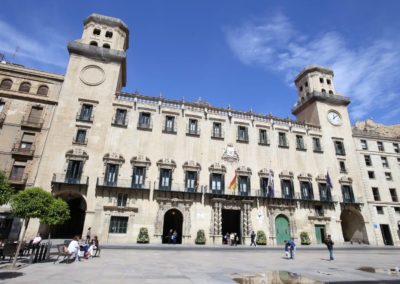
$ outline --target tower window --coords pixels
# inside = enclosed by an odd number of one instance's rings
[[[105,36],[107,38],[112,38],[113,34],[111,31],[106,31]]]
[[[31,84],[27,82],[23,82],[23,84],[22,82],[19,88],[19,91],[25,93],[29,93],[31,86]]]
[[[90,45],[94,46],[98,46],[98,43],[96,41],[92,41],[91,40]]]
[[[377,213],[382,215],[383,213],[384,215],[383,207],[381,206],[376,206]]]
[[[331,90],[329,90],[329,94],[333,95],[333,91]]]
[[[103,48],[110,49],[110,45],[106,43],[106,44],[103,45]]]
[[[340,172],[343,173],[347,173],[347,168],[346,170],[345,162],[343,161],[339,161]]]
[[[375,179],[375,175],[374,171],[368,171],[368,175],[369,179]]]
[[[12,80],[8,79],[4,79],[1,83],[0,85],[0,89],[4,89],[7,90],[11,89],[13,81],[12,83]]]
[[[299,89],[300,91],[301,93],[303,91],[303,87],[301,85]]]
[[[327,92],[325,91],[327,90],[323,89],[320,91],[325,94]]]
[[[96,28],[96,29],[93,30],[93,34],[96,35],[100,35],[101,31],[101,30]]]
[[[308,87],[308,82],[305,82],[305,87]]]
[[[328,85],[331,85],[331,80],[327,79],[326,81]]]
[[[323,78],[319,78],[320,83],[324,83],[324,79]]]
[[[374,201],[379,201],[381,200],[379,192],[379,189],[375,187],[372,187],[372,194],[373,192]]]
[[[360,142],[361,142],[361,146],[362,150],[368,150],[368,145],[366,140],[361,139]]]
[[[364,155],[365,162],[366,166],[372,166],[372,161],[370,155]]]
[[[46,96],[47,96],[48,92],[48,90],[49,90],[47,86],[42,85],[42,86],[39,87],[37,93],[37,95]]]

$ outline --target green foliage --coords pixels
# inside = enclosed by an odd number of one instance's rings
[[[137,239],[137,243],[149,243],[149,240],[148,229],[144,227],[143,227],[139,229],[141,230],[140,231]]]
[[[301,244],[304,245],[310,245],[311,243],[310,238],[308,232],[301,232],[300,234]]]
[[[53,196],[49,193],[40,188],[36,187],[37,188],[29,188],[25,190],[21,191],[14,195],[11,199],[11,211],[14,216],[27,219],[32,218],[39,218],[41,219],[46,217],[52,204],[53,200]]]
[[[41,218],[41,223],[43,224],[52,225],[56,225],[65,223],[70,217],[70,212],[68,204],[63,200],[58,198],[53,198],[53,199],[48,209],[47,215]]]
[[[198,244],[204,245],[206,243],[206,239],[204,229],[203,231],[202,229],[197,231],[197,235],[196,238],[195,243]]]
[[[257,230],[257,237],[256,241],[257,245],[265,245],[267,244],[267,240],[265,232],[263,230],[259,230],[258,232]]]
[[[1,170],[0,172],[0,206],[8,203],[14,193],[14,190],[10,185],[5,175]]]

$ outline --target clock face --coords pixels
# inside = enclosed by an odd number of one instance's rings
[[[342,123],[342,119],[339,113],[335,111],[329,111],[328,114],[328,121],[332,124],[336,126],[341,125]]]

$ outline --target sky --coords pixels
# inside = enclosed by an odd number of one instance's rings
[[[144,95],[191,101],[202,99],[215,106],[272,115],[284,118],[294,118],[290,111],[297,100],[297,92],[293,83],[295,76],[308,65],[316,64],[333,69],[335,74],[334,82],[337,93],[351,97],[349,111],[352,122],[371,118],[380,123],[389,124],[400,124],[400,1],[339,0],[331,1],[309,0],[297,1],[217,0],[122,1],[90,0],[47,1],[1,0],[0,13],[0,53],[5,54],[6,60],[32,68],[64,74],[68,63],[67,43],[81,37],[83,20],[93,12],[120,18],[127,24],[130,30],[130,46],[127,52],[127,81],[126,92],[138,92]]]

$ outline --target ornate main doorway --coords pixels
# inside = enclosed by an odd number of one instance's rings
[[[234,233],[238,234],[238,244],[241,244],[241,231],[242,233],[241,226],[241,220],[240,216],[241,212],[240,210],[236,210],[222,209],[222,236],[225,236],[228,232],[229,234]]]
[[[177,231],[177,238],[176,243],[181,245],[182,241],[182,234],[183,216],[181,212],[177,209],[174,208],[167,211],[164,216],[163,229],[163,236],[162,243],[170,243],[171,241],[169,237],[171,235],[170,231],[171,232]]]
[[[277,244],[280,245],[284,244],[284,241],[290,239],[290,228],[289,221],[287,217],[283,215],[278,215],[275,220],[276,240]]]

